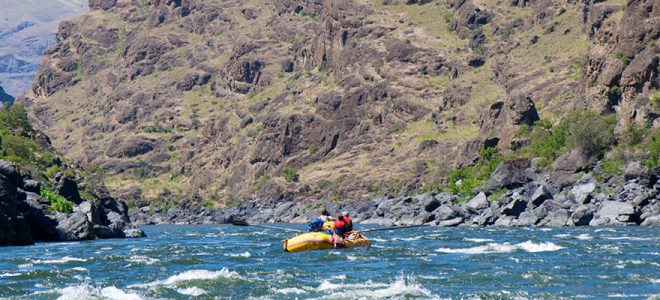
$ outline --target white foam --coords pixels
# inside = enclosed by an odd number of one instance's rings
[[[535,253],[536,252],[558,251],[565,248],[550,242],[544,243],[534,243],[530,241],[525,242],[516,244],[512,244],[507,242],[503,243],[490,243],[486,245],[468,248],[459,248],[455,249],[447,248],[440,248],[436,250],[437,252],[448,253],[475,254],[502,253],[509,253],[517,251],[523,251]]]
[[[464,238],[463,240],[477,243],[488,242],[493,242],[495,241],[491,239],[473,238]]]
[[[581,240],[589,240],[593,239],[593,237],[587,234],[581,234],[575,237],[578,239]]]
[[[134,263],[152,265],[160,262],[160,260],[155,258],[147,257],[149,256],[137,255],[131,255],[127,261]]]
[[[234,253],[224,254],[225,256],[234,257],[238,257],[247,258],[251,257],[251,253],[247,252],[243,252],[245,253]]]
[[[84,272],[89,270],[83,267],[75,267],[74,268],[66,269],[68,270],[73,271],[77,271]]]
[[[378,238],[370,238],[371,241],[380,242],[386,242],[389,240]]]
[[[144,287],[167,286],[171,286],[181,282],[196,280],[211,280],[220,278],[233,279],[243,279],[237,272],[230,271],[226,268],[224,268],[219,271],[197,270],[186,271],[182,273],[171,276],[164,280],[160,280],[144,284],[138,284],[129,286],[129,288],[136,287]]]
[[[616,230],[609,228],[603,228],[599,229],[597,229],[593,232],[599,233],[597,232],[617,232]]]
[[[554,237],[561,238],[568,238],[572,236],[568,234],[557,234],[555,235],[554,236]]]
[[[328,298],[344,298],[348,295],[355,299],[371,299],[396,298],[421,297],[425,299],[433,299],[438,297],[432,294],[429,290],[416,283],[413,278],[400,276],[393,283],[376,283],[369,281],[362,284],[333,284],[327,281],[323,281],[316,290],[323,292],[332,291]]]
[[[636,237],[622,236],[620,237],[603,237],[603,239],[612,240],[621,240],[640,241],[651,241],[657,239],[655,238],[650,238]]]
[[[184,295],[194,296],[195,297],[207,294],[207,291],[198,287],[192,286],[194,287],[190,287],[181,289],[177,289],[177,292]]]
[[[139,300],[144,298],[134,293],[127,293],[113,286],[101,288],[91,286],[87,282],[79,285],[66,287],[55,291],[61,295],[58,300],[69,300],[87,299],[92,298],[92,299],[101,297],[105,299],[116,300]]]
[[[43,260],[32,260],[33,263],[40,264],[62,264],[72,262],[85,262],[89,260],[80,258],[66,256],[64,257],[59,259]]]
[[[285,288],[277,289],[273,289],[273,292],[280,294],[286,294],[284,295],[294,294],[298,295],[302,294],[306,294],[304,293],[308,292],[304,290],[299,288],[293,287],[289,288]]]
[[[22,275],[22,273],[2,273],[4,274],[0,274],[0,277],[14,277]]]
[[[400,238],[394,238],[390,241],[414,241],[419,240],[423,237],[421,236],[415,236],[417,237]]]
[[[101,290],[101,296],[102,296],[109,299],[115,300],[138,300],[143,299],[143,298],[136,294],[132,293],[127,293],[113,286],[109,286],[111,287],[106,287]]]
[[[346,280],[347,278],[348,277],[344,274],[339,274],[341,275],[335,275],[331,277],[331,279],[342,280]]]

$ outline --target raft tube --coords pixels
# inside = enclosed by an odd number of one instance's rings
[[[307,232],[283,241],[284,250],[288,252],[301,252],[313,250],[318,250],[333,249],[332,236],[325,232]],[[345,248],[364,247],[371,246],[371,242],[364,235],[354,232],[348,237],[344,239],[345,244]]]

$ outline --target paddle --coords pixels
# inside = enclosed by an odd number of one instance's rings
[[[391,230],[409,228],[422,227],[429,226],[427,225],[411,225],[409,226],[397,226],[381,228],[374,228],[362,230],[357,231],[361,233],[377,231]]]
[[[298,233],[302,233],[305,231],[296,229],[284,228],[273,226],[262,225],[256,224],[250,224],[244,221],[243,221],[235,220],[237,221],[232,221],[232,225],[237,226],[248,226],[265,228],[270,229],[280,230],[294,232]]]

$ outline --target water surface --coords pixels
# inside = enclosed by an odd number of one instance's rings
[[[368,299],[375,298],[416,299],[562,299],[614,297],[628,299],[660,299],[660,230],[656,228],[624,227],[596,228],[415,228],[368,234],[375,244],[369,248],[291,253],[281,251],[281,241],[292,233],[249,227],[233,227],[229,225],[206,225],[201,226],[147,226],[143,228],[149,237],[144,239],[124,239],[63,243],[43,243],[27,247],[5,247],[0,253],[0,297],[18,299],[185,299],[193,297],[203,299],[310,299]],[[298,229],[303,226],[287,225]]]

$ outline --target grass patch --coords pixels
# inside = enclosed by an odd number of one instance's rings
[[[60,195],[44,187],[42,187],[40,191],[41,196],[46,199],[50,202],[50,210],[54,212],[58,212],[65,213],[69,214],[73,212],[73,208],[74,204]]]

